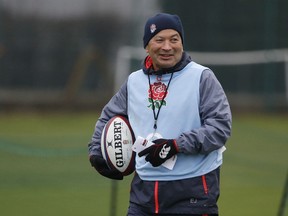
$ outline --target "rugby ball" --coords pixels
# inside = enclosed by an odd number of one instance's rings
[[[132,146],[135,140],[134,134],[127,118],[118,115],[110,119],[106,124],[102,132],[101,139],[101,149],[103,157],[106,161],[106,162],[110,169],[116,169],[120,171],[124,176],[131,174],[135,169],[135,152],[132,151]]]

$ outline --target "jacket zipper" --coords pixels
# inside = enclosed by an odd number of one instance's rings
[[[202,175],[202,181],[204,192],[207,196],[208,193],[208,188],[206,180],[206,176],[204,175]]]
[[[157,180],[155,183],[154,191],[154,195],[155,209],[155,214],[158,214],[159,212],[159,198],[158,200],[159,196],[158,191],[159,183]]]

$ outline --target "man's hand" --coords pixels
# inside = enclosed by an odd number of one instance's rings
[[[159,166],[167,160],[173,156],[178,153],[178,148],[175,140],[173,139],[158,139],[153,141],[155,144],[139,152],[138,156],[142,157],[143,156],[147,154],[145,160],[149,162],[155,167]]]
[[[123,178],[123,176],[121,172],[115,169],[116,170],[111,170],[107,165],[105,160],[100,156],[92,155],[89,159],[92,166],[102,175],[108,178],[116,180],[122,180]]]

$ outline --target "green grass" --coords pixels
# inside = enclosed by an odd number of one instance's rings
[[[71,113],[65,114],[61,113],[39,114],[28,113],[0,114],[0,215],[7,216],[49,216],[62,215],[77,216],[81,215],[90,216],[99,215],[108,216],[110,212],[110,200],[112,181],[98,175],[90,166],[87,155],[87,144],[93,132],[98,113]],[[233,216],[254,215],[271,216],[276,215],[279,207],[287,169],[288,161],[287,153],[288,149],[288,116],[282,115],[235,115],[233,121],[233,134],[227,145],[227,150],[224,155],[224,162],[221,175],[221,193],[219,204],[221,216]],[[117,183],[118,190],[116,198],[118,216],[125,216],[127,211],[131,177]]]

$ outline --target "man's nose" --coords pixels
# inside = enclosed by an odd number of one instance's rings
[[[162,48],[164,50],[170,50],[171,48],[171,46],[170,41],[166,40],[165,40],[163,45]]]

